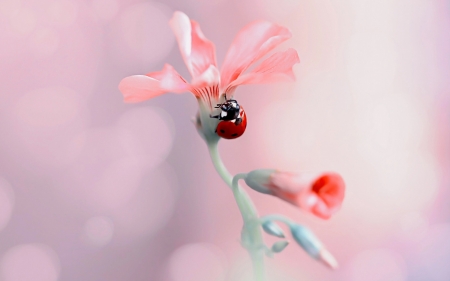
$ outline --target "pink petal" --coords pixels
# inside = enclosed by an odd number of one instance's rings
[[[336,212],[340,209],[345,193],[345,183],[340,175],[333,173],[320,173],[322,174],[308,173],[297,174],[293,173],[277,171],[270,176],[270,182],[267,186],[273,195],[294,205],[323,219],[328,219]]]
[[[257,21],[248,25],[241,30],[235,38],[225,58],[221,73],[221,88],[225,89],[233,81],[254,62],[262,57],[281,43],[291,37],[291,33],[287,28],[265,21]]]
[[[267,187],[274,192],[279,191],[284,193],[297,194],[306,189],[311,189],[312,184],[319,174],[310,172],[304,172],[300,174],[289,172],[281,171],[277,171],[270,176],[270,183]]]
[[[248,73],[243,74],[230,84],[228,88],[233,88],[239,85],[248,84],[261,84],[279,82],[295,81],[295,76],[292,70],[293,65],[299,63],[300,61],[296,50],[292,49],[289,49],[283,52],[278,52],[274,54],[265,60],[257,67],[252,71]]]
[[[217,66],[215,54],[215,47],[213,43],[206,38],[202,32],[198,23],[189,19],[188,16],[181,12],[176,11],[170,21],[170,25],[175,34],[179,45],[180,51],[187,67],[193,78],[196,78],[209,68],[210,65]]]
[[[174,69],[171,65],[166,64],[162,71],[150,73],[146,75],[136,75],[127,77],[122,80],[119,85],[119,88],[123,95],[125,102],[140,102],[163,94],[169,92],[181,93],[190,89],[190,86],[185,81]]]
[[[165,93],[165,91],[161,90],[159,86],[160,82],[153,78],[143,75],[135,75],[124,78],[119,84],[119,88],[122,93],[124,97],[124,102],[140,102]]]
[[[190,86],[182,76],[169,64],[165,64],[163,70],[158,72],[152,72],[145,75],[154,78],[160,81],[160,87],[167,92],[182,93],[190,90]]]
[[[192,87],[197,88],[201,88],[215,86],[219,84],[220,78],[220,74],[218,70],[214,65],[210,65],[210,67],[206,70],[199,76],[193,79],[191,83]]]
[[[315,197],[316,204],[309,205],[305,204],[302,208],[308,209],[315,215],[323,219],[328,219],[336,212],[340,209],[345,193],[345,184],[341,176],[337,174],[331,173],[326,173],[317,179],[312,185],[310,192],[306,196],[310,198]]]
[[[329,209],[333,210],[338,209],[341,205],[345,195],[345,184],[341,176],[337,174],[331,173],[326,173],[319,178],[313,183],[312,190],[314,192],[319,196]]]
[[[310,190],[304,190],[296,194],[287,194],[288,196],[287,198],[285,193],[283,197],[279,197],[292,204],[298,207],[307,212],[309,212],[320,218],[324,219],[328,219],[334,214],[337,209],[331,209],[318,195]]]
[[[330,219],[334,212],[334,210],[330,209],[324,202],[319,200],[314,206],[311,206],[310,212],[320,218],[325,219]]]

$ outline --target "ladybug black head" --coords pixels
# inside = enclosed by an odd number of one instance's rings
[[[240,106],[236,100],[226,100],[223,104],[219,104],[215,107],[218,108],[222,111],[219,115],[219,119],[222,120],[227,120],[229,121],[238,118],[240,110]]]

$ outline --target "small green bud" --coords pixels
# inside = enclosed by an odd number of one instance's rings
[[[274,243],[271,249],[273,253],[279,253],[283,251],[289,244],[289,242],[285,240],[281,241],[278,241]]]
[[[283,231],[279,225],[274,222],[270,220],[267,221],[262,224],[263,231],[264,230],[267,234],[272,235],[281,238],[285,238],[284,232]]]

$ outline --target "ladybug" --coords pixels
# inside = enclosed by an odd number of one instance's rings
[[[227,139],[234,139],[240,137],[245,131],[247,124],[247,120],[245,112],[242,106],[240,106],[236,100],[232,99],[227,99],[225,95],[225,102],[217,105],[215,108],[219,108],[221,111],[219,115],[209,117],[216,118],[223,121],[218,123],[217,127],[215,132],[221,137]]]

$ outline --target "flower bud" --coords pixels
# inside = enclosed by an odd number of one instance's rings
[[[330,218],[335,212],[339,210],[344,198],[345,190],[345,184],[341,176],[335,173],[323,173],[319,174],[307,173],[298,174],[273,170],[256,170],[249,173],[245,180],[248,186],[259,192],[276,196],[317,216],[324,219]]]
[[[270,220],[267,221],[262,224],[263,231],[264,230],[267,234],[272,235],[281,238],[285,238],[283,231],[279,225],[274,222]]]
[[[297,224],[293,224],[291,227],[291,231],[292,235],[297,243],[312,257],[320,261],[332,269],[336,269],[338,266],[338,264],[334,257],[325,248],[315,235],[307,228]]]
[[[289,244],[289,242],[285,240],[281,241],[279,241],[275,242],[271,248],[271,251],[274,253],[279,253],[283,251]]]

